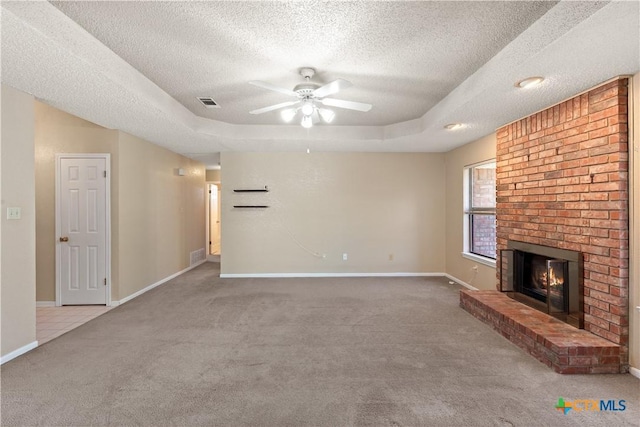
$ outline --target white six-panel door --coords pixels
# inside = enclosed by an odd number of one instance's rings
[[[57,234],[56,238],[57,252],[57,305],[75,305],[108,304],[110,289],[108,278],[108,180],[108,155],[81,157],[58,155],[56,206],[57,210]]]

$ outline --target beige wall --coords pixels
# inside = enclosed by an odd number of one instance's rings
[[[119,136],[119,219],[119,254],[113,256],[118,259],[119,299],[123,298],[190,266],[190,252],[205,248],[205,172],[204,165],[133,136],[121,132]],[[185,169],[185,176],[178,176],[177,168]]]
[[[1,329],[0,354],[4,356],[36,341],[35,316],[35,263],[36,255],[35,216],[34,139],[33,125],[34,117],[33,97],[2,84],[1,91],[1,193],[2,207],[0,211],[2,236],[1,241],[1,269],[0,288]],[[5,212],[8,207],[21,207],[21,220],[7,220]]]
[[[206,181],[209,182],[220,182],[221,171],[219,169],[215,170],[206,170]]]
[[[35,152],[36,174],[36,232],[37,236],[36,251],[37,266],[36,275],[36,301],[55,301],[55,253],[57,241],[55,234],[55,154],[60,153],[111,153],[111,189],[112,199],[111,210],[112,232],[112,251],[117,252],[118,195],[117,178],[118,170],[117,163],[118,131],[107,129],[42,103],[35,101]],[[115,265],[112,260],[112,295],[117,295],[118,284]]]
[[[44,104],[36,102],[35,113],[37,240],[37,301],[55,301],[55,153],[111,153],[111,263],[112,300],[120,300],[189,266],[189,252],[205,247],[205,178],[204,165],[123,132],[104,128]],[[177,168],[185,168],[186,176],[177,176]]]
[[[495,289],[496,281],[496,275],[495,268],[487,266],[461,256],[463,249],[463,171],[465,166],[495,158],[496,154],[496,138],[494,133],[478,140],[448,152],[445,156],[446,170],[446,197],[445,201],[447,214],[445,228],[446,226],[446,273],[466,283],[479,289]],[[474,266],[477,266],[477,271],[473,270]]]
[[[205,248],[205,176],[204,165],[124,133],[106,129],[35,101],[32,97],[2,84],[2,153],[1,172],[2,203],[1,288],[1,355],[5,355],[35,342],[35,301],[55,301],[55,153],[111,153],[112,263],[112,300],[122,299],[190,266],[189,252]],[[22,207],[22,220],[8,221],[4,213],[7,207]],[[177,168],[184,168],[187,176],[177,177]]]
[[[632,78],[632,94],[631,103],[633,116],[629,118],[631,135],[629,147],[630,157],[630,185],[631,189],[630,222],[630,341],[630,365],[634,368],[640,370],[640,310],[636,307],[640,307],[640,180],[640,72]]]
[[[443,154],[402,153],[222,153],[221,164],[224,169],[222,205],[222,274],[301,273],[348,273],[443,272],[445,267],[444,246],[445,207],[443,202],[445,190]],[[269,185],[270,192],[243,194],[232,192],[239,188],[260,188]],[[269,204],[269,209],[234,209],[233,204]],[[342,253],[348,253],[348,261],[342,261]]]

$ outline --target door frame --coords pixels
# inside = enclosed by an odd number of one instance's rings
[[[206,239],[205,243],[206,251],[206,258],[208,261],[219,262],[221,259],[221,252],[217,255],[211,255],[210,252],[211,245],[210,244],[211,233],[210,226],[210,196],[210,186],[214,185],[220,187],[222,183],[219,181],[207,181],[205,184],[205,191],[207,203],[206,204],[206,231]],[[218,208],[220,205],[221,191],[219,187],[218,196]],[[218,221],[221,223],[221,210],[219,209]],[[221,232],[219,238],[221,241]],[[221,225],[219,230],[221,231]]]
[[[61,248],[58,239],[61,234],[61,217],[60,213],[61,209],[60,204],[61,183],[60,176],[62,159],[66,159],[101,158],[105,160],[105,166],[107,177],[105,184],[105,219],[106,223],[105,228],[105,272],[107,281],[106,290],[106,306],[112,306],[111,281],[111,194],[110,190],[111,186],[111,165],[109,153],[56,153],[55,158],[55,242],[56,248],[55,252],[56,256],[55,262],[56,288],[56,297],[55,306],[62,306],[61,295]]]

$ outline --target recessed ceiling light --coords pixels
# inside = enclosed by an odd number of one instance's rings
[[[515,86],[519,88],[531,88],[536,86],[540,84],[545,79],[542,77],[537,76],[535,77],[530,77],[517,82]]]
[[[447,124],[445,127],[445,129],[450,130],[456,130],[462,128],[464,125],[460,123],[450,123],[452,124]]]

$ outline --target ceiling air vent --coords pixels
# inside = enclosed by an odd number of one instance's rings
[[[220,107],[212,98],[208,97],[197,97],[198,100],[207,108],[220,108]]]

